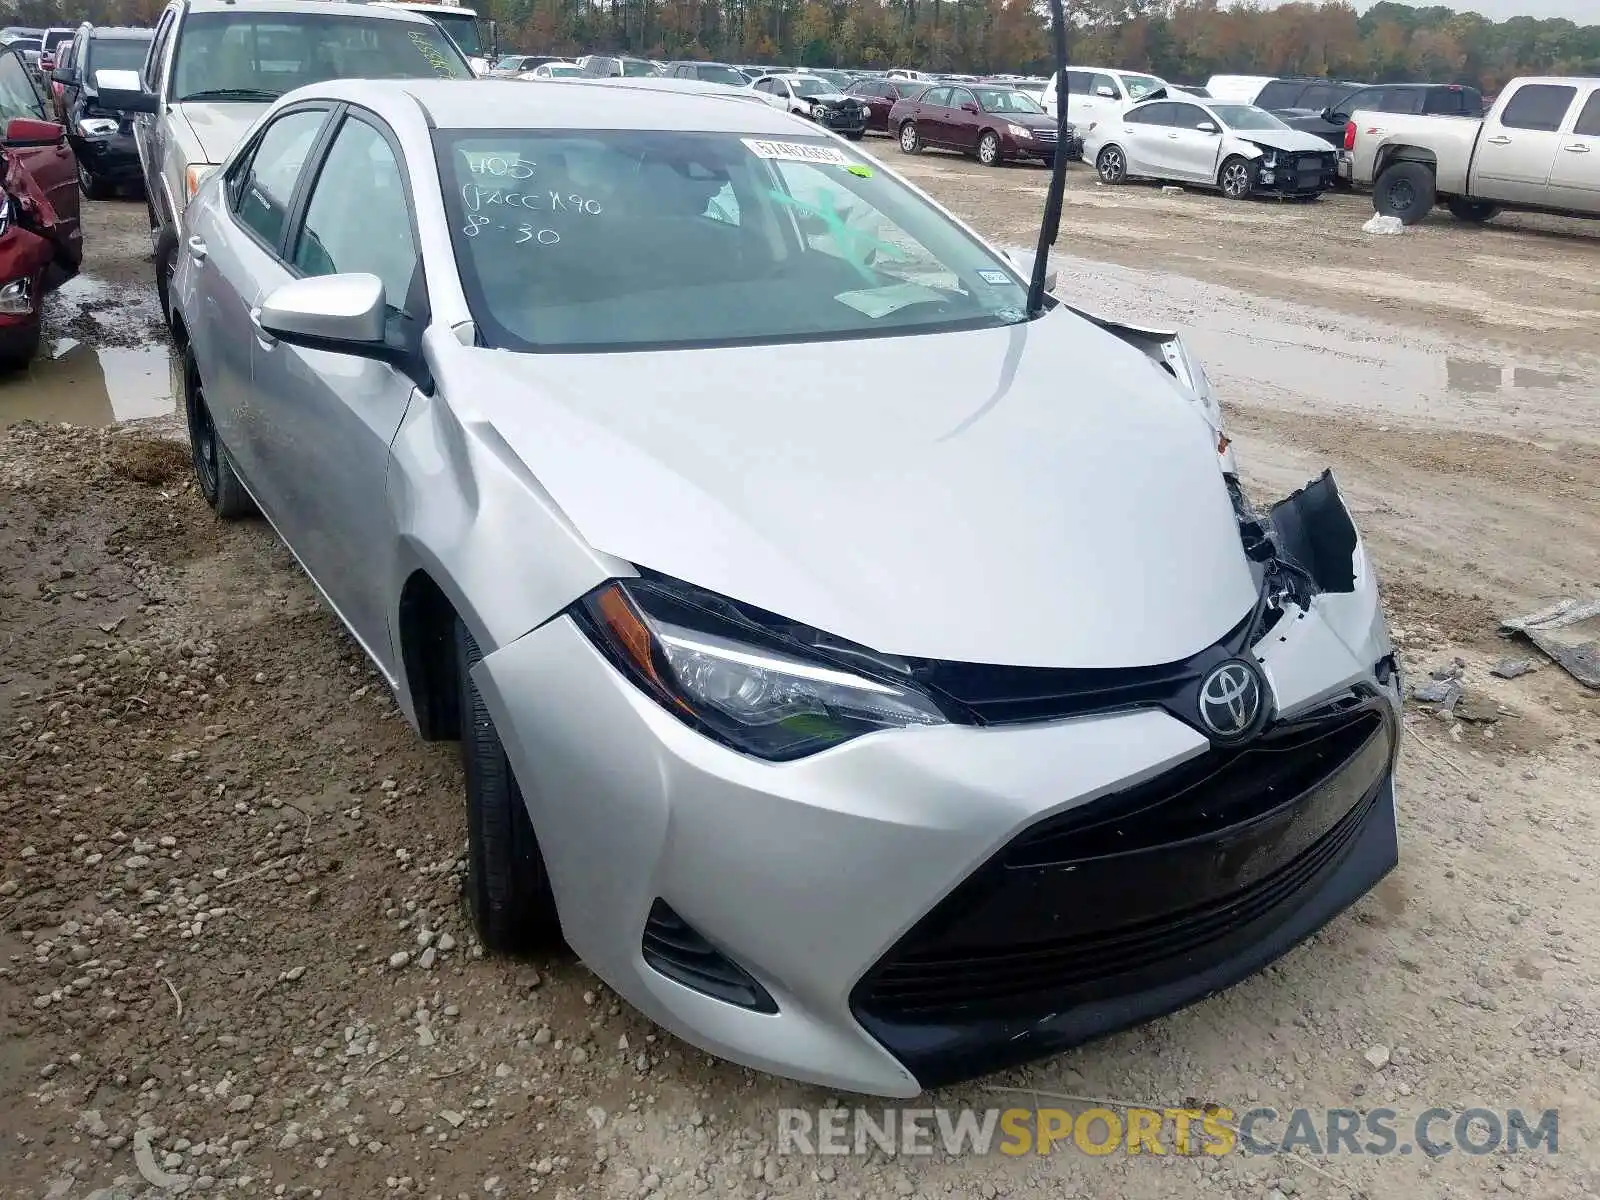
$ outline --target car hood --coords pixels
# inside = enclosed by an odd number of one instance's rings
[[[270,105],[266,103],[231,101],[222,102],[192,101],[175,105],[189,126],[205,157],[206,162],[214,164],[222,162],[256,120]]]
[[[1330,145],[1323,139],[1301,130],[1289,129],[1285,130],[1234,130],[1233,137],[1262,147],[1292,152],[1326,152]]]
[[[1053,129],[1057,127],[1056,118],[1044,113],[1008,113],[992,112],[985,115],[1033,130],[1046,128]]]
[[[525,355],[463,348],[456,378],[441,361],[440,381],[465,419],[520,458],[593,548],[877,649],[902,655],[1019,666],[1088,667],[1151,665],[1180,660],[1216,641],[1248,614],[1256,595],[1210,428],[1194,403],[1147,356],[1062,307],[1033,323],[987,330],[802,344],[643,353]]]

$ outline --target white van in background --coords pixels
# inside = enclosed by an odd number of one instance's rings
[[[1254,104],[1265,86],[1279,77],[1273,76],[1213,75],[1205,85],[1211,97],[1219,102]]]
[[[1162,79],[1145,73],[1099,68],[1069,67],[1067,71],[1069,120],[1080,133],[1087,133],[1097,122],[1117,118],[1130,105],[1144,99],[1167,85]],[[1048,114],[1056,116],[1057,98],[1056,78],[1053,74],[1044,89],[1040,102]]]

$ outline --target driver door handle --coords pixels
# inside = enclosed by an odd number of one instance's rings
[[[198,235],[189,237],[187,244],[188,251],[192,259],[197,263],[205,261],[207,253],[206,243]]]
[[[265,349],[270,349],[277,344],[277,338],[265,329],[261,322],[261,310],[258,306],[250,310],[249,319],[254,329],[257,340]]]
[[[1512,140],[1509,136],[1499,135],[1486,140],[1489,144],[1500,145],[1510,144]]]
[[[1567,152],[1576,153],[1589,153],[1590,149],[1587,145],[1579,144],[1569,144],[1563,147]]]

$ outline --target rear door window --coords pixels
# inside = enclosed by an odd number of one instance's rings
[[[1600,137],[1600,88],[1596,88],[1590,95],[1576,123],[1574,134],[1582,136]]]
[[[1558,132],[1577,93],[1576,86],[1545,84],[1526,84],[1517,89],[1502,112],[1501,124],[1509,128],[1548,132]]]
[[[1279,80],[1267,84],[1260,92],[1255,102],[1259,107],[1267,109],[1284,109],[1294,107],[1305,88],[1305,84],[1295,81],[1285,81]]]
[[[1430,115],[1463,115],[1471,111],[1476,111],[1475,107],[1467,103],[1470,93],[1463,89],[1447,88],[1427,89],[1420,112]],[[1403,111],[1416,112],[1416,108]]]

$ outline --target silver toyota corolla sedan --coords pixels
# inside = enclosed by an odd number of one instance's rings
[[[189,428],[201,491],[222,517],[264,513],[382,672],[422,737],[462,742],[470,842],[469,901],[485,944],[515,950],[558,935],[627,1000],[689,1042],[748,1065],[842,1089],[897,1096],[1061,1049],[1216,992],[1279,956],[1360,897],[1397,862],[1393,777],[1400,689],[1372,566],[1330,475],[1261,509],[1243,495],[1210,383],[1178,337],[1030,300],[1018,265],[861,149],[786,113],[725,98],[572,83],[341,81],[285,95],[198,192],[175,290]]]

